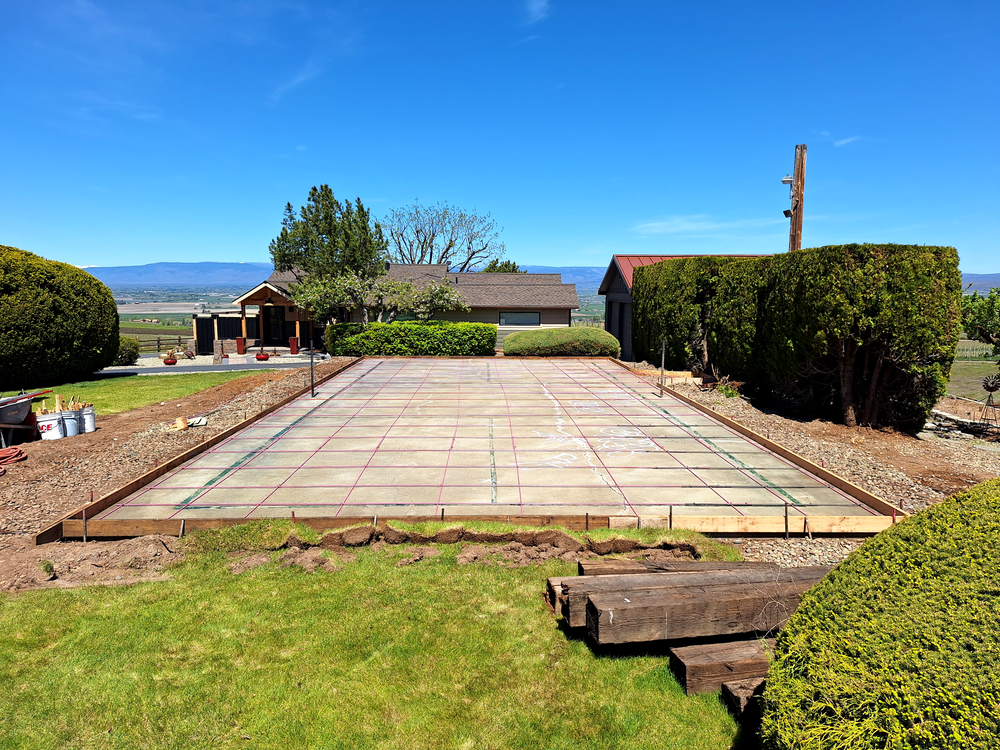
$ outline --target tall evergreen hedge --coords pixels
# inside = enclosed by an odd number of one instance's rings
[[[14,247],[0,246],[0,391],[70,382],[87,376],[112,364],[119,353],[118,313],[112,293],[104,284],[85,271],[67,264],[48,260]]]
[[[823,247],[756,259],[709,257],[668,261],[635,269],[633,284],[633,343],[637,356],[658,362],[662,339],[670,367],[696,366],[708,372],[743,380],[758,393],[770,395],[810,412],[839,417],[845,424],[890,425],[903,429],[918,429],[946,387],[961,327],[961,280],[956,249],[944,247],[865,244]]]

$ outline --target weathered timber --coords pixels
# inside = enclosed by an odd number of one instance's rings
[[[823,578],[832,566],[812,566],[799,568],[769,569],[728,569],[709,571],[683,571],[567,578],[562,580],[562,613],[570,628],[586,627],[587,623],[587,603],[590,596],[615,593],[623,598],[634,599],[636,595],[655,591],[675,591],[680,594],[689,587],[722,586],[745,584],[752,588],[767,583],[806,582],[813,585]]]
[[[609,559],[607,560],[582,560],[578,562],[578,576],[616,575],[638,573],[725,570],[746,569],[777,569],[781,567],[774,563],[764,562],[720,562],[698,561],[668,561]]]
[[[802,594],[814,585],[815,581],[705,586],[643,591],[626,596],[608,593],[591,595],[587,605],[587,636],[595,645],[604,645],[771,632],[782,626],[797,607]]]
[[[674,647],[669,650],[671,667],[687,694],[719,691],[725,682],[753,678],[762,680],[766,676],[769,664],[769,652],[773,651],[774,639],[759,639],[753,638],[728,642]]]
[[[563,599],[562,594],[563,592],[562,585],[564,581],[571,577],[551,577],[547,579],[547,585],[545,595],[546,601],[550,608],[556,613],[560,612],[563,605]]]
[[[723,701],[736,718],[749,722],[759,720],[761,698],[766,682],[765,676],[723,682],[721,689]]]

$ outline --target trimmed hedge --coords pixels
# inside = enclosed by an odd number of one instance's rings
[[[343,350],[344,342],[347,338],[361,333],[364,329],[361,323],[339,323],[327,325],[324,334],[325,347],[327,352],[332,356],[347,356],[347,353]]]
[[[473,356],[492,355],[495,351],[497,326],[483,323],[453,323],[442,321],[417,322],[371,323],[362,332],[338,339],[336,333],[328,333],[327,342],[328,349],[332,355],[331,342],[338,347],[337,354],[344,356]],[[357,324],[337,324],[341,325],[361,325]]]
[[[996,748],[1000,734],[1000,507],[1000,481],[992,479],[901,522],[868,541],[807,594],[779,636],[764,695],[762,739],[769,750],[863,750],[879,748]]]
[[[112,293],[105,285],[85,271],[68,264],[48,260],[17,248],[0,246],[0,390],[59,384],[83,379],[114,362],[119,352],[118,314]]]
[[[635,269],[633,285],[633,341],[637,357],[659,362],[661,338],[665,341],[668,367],[700,367],[703,371],[744,381],[756,394],[772,396],[802,410],[841,420],[846,424],[891,425],[904,430],[919,430],[946,386],[961,327],[961,280],[955,248],[891,245],[849,245],[824,247],[756,259],[710,257],[667,261]]]
[[[119,351],[114,363],[117,366],[130,366],[136,364],[139,358],[140,352],[140,340],[130,337],[120,336]]]
[[[584,327],[568,327],[515,332],[505,337],[503,344],[504,356],[570,356],[619,357],[621,352],[619,343],[615,337],[603,329]]]

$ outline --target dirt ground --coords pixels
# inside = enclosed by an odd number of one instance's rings
[[[181,452],[282,399],[308,382],[308,369],[258,374],[219,385],[186,398],[98,419],[99,431],[69,440],[37,442],[24,445],[29,459],[12,465],[0,480],[0,591],[98,584],[112,585],[161,578],[165,567],[182,557],[175,538],[149,537],[112,542],[61,543],[32,548],[30,536],[75,508],[122,485]],[[684,384],[680,391],[912,513],[970,486],[1000,476],[1000,435],[981,440],[946,429],[919,438],[887,430],[851,429],[828,422],[789,419],[760,408],[744,398],[728,398]],[[836,563],[859,545],[858,540],[736,540],[748,560],[769,560],[788,565]],[[536,564],[548,556],[565,555],[565,550],[516,549],[504,545],[469,549],[466,559],[502,565]],[[284,563],[333,570],[345,561],[314,550],[292,550],[285,553]],[[181,432],[166,432],[177,416],[208,415],[208,426]],[[966,418],[973,402],[944,398],[938,409]],[[418,546],[400,564],[415,564],[430,554]],[[245,569],[261,562],[258,558],[233,561],[236,568]],[[333,360],[316,368],[322,374],[347,360]],[[653,371],[639,369],[638,373],[655,380]]]

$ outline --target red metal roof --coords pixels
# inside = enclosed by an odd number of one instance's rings
[[[659,262],[670,259],[693,257],[689,255],[614,255],[613,258],[630,290],[632,286],[633,274],[634,268]]]
[[[612,271],[616,266],[630,291],[633,281],[633,272],[635,268],[652,264],[667,260],[700,257],[708,256],[689,254],[667,255],[629,255],[615,254],[598,291],[599,294],[605,294],[612,280]],[[765,257],[754,255],[728,255],[714,257],[727,257],[742,258]]]

